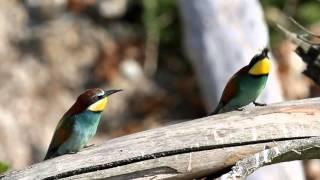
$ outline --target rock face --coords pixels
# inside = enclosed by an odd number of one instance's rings
[[[124,28],[119,25],[113,26],[107,26],[103,20],[100,24],[93,20],[91,14],[82,13],[87,8],[94,6],[97,12],[102,5],[105,12],[109,7],[113,10],[105,18],[117,17],[124,13],[127,1],[79,1],[75,0],[47,1],[30,0],[22,1],[13,1],[0,1],[0,130],[0,162],[8,163],[12,168],[20,168],[43,159],[58,121],[72,104],[80,93],[86,89],[96,87],[107,88],[120,88],[126,90],[120,94],[112,97],[107,109],[102,116],[102,120],[96,137],[92,142],[98,144],[113,136],[122,135],[129,132],[137,131],[160,125],[153,120],[147,120],[144,126],[139,125],[140,119],[144,119],[146,112],[163,105],[166,100],[161,89],[145,76],[141,64],[143,57],[143,41],[131,36],[129,28]],[[138,116],[129,116],[128,112],[136,113]],[[141,97],[139,101],[136,97]]]

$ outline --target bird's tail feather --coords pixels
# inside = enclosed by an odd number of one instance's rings
[[[59,155],[60,154],[55,153],[55,151],[49,150],[48,151],[44,159],[45,160],[53,158]]]

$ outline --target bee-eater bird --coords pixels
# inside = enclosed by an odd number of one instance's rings
[[[264,88],[266,84],[268,76],[270,69],[271,63],[268,57],[268,49],[264,48],[261,53],[256,55],[251,59],[250,63],[242,68],[235,74],[231,78],[226,85],[221,98],[215,110],[210,115],[226,112],[234,110],[241,110],[241,107],[245,106],[253,102],[257,106],[261,106],[266,105],[255,102],[257,98]]]
[[[105,108],[107,104],[108,100],[108,96],[122,90],[111,90],[105,91],[97,88],[87,90],[78,97],[76,101],[72,106],[63,116],[57,126],[50,144],[46,155],[44,160],[56,157],[65,154],[78,152],[81,148],[85,147],[87,143],[95,134],[101,117],[101,113]]]

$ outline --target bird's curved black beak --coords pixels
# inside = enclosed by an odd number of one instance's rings
[[[104,93],[105,91],[104,97],[110,96],[110,95],[121,91],[123,90],[119,89],[117,90],[105,90]]]

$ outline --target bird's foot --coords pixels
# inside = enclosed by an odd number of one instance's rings
[[[238,108],[235,110],[240,111],[244,111],[244,108]]]
[[[91,144],[89,145],[85,145],[84,148],[88,148],[94,146],[96,144]]]
[[[254,101],[253,104],[256,106],[266,106],[268,104],[263,103],[259,103]]]

